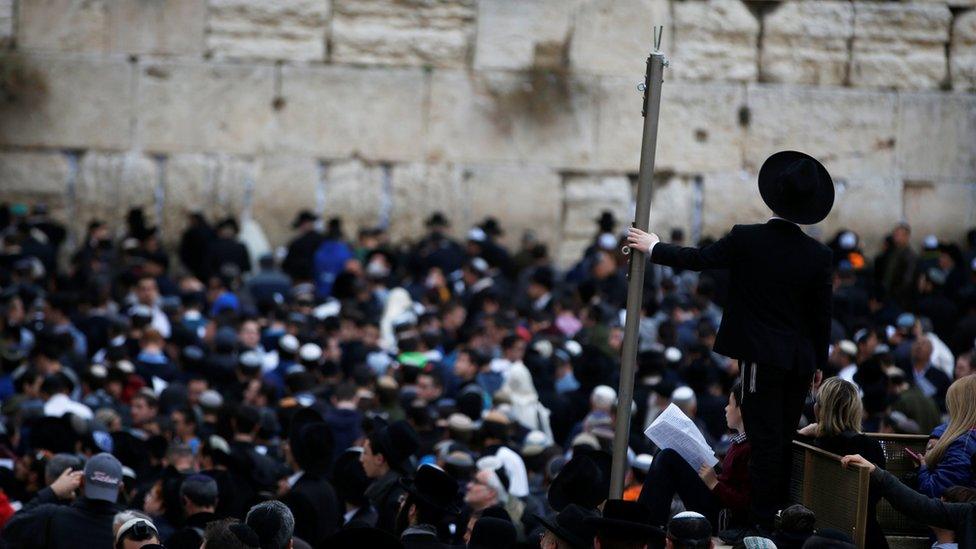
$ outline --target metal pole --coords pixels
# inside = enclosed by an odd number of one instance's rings
[[[625,333],[622,350],[618,401],[613,449],[610,494],[611,499],[621,499],[624,488],[624,478],[627,466],[627,453],[629,437],[639,322],[641,314],[642,296],[646,259],[643,253],[630,253]],[[659,49],[662,29],[655,28],[655,50],[648,58],[643,86],[644,96],[644,122],[637,194],[637,205],[634,226],[647,232],[649,224],[649,211],[651,198],[663,74],[667,61]]]

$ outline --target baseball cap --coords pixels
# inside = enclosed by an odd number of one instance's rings
[[[122,481],[122,465],[115,457],[107,453],[99,453],[87,461],[84,471],[84,494],[86,498],[116,502],[119,494],[119,486]]]

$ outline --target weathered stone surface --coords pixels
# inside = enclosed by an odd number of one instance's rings
[[[126,214],[130,208],[143,207],[150,223],[157,223],[154,218],[156,199],[155,193],[159,170],[157,164],[147,156],[131,153],[103,153],[89,152],[81,157],[80,172],[75,184],[75,218],[71,221],[76,234],[81,234],[88,222],[95,218],[105,221],[115,230],[124,231]]]
[[[953,27],[950,57],[952,83],[954,90],[969,91],[976,91],[976,10],[971,10],[956,17]]]
[[[976,225],[976,182],[935,181],[930,184],[906,185],[904,192],[904,209],[905,219],[911,224],[913,235],[920,239],[923,235],[934,234],[943,239],[959,243],[965,242],[966,231]]]
[[[516,249],[522,234],[525,230],[532,230],[542,242],[556,242],[561,224],[561,187],[559,175],[551,169],[543,166],[521,165],[481,165],[468,167],[464,173],[465,194],[468,198],[466,219],[469,226],[482,220],[487,216],[494,216],[505,230],[503,242],[512,249]]]
[[[420,159],[423,153],[425,76],[422,71],[409,69],[364,69],[331,66],[310,68],[287,67],[282,70],[282,96],[285,104],[279,114],[278,146],[289,152],[334,157],[360,156],[367,159],[400,160]]]
[[[717,171],[738,169],[742,164],[742,144],[744,133],[738,122],[738,111],[745,102],[744,90],[741,86],[680,82],[667,82],[663,87],[655,167],[659,170],[669,169],[681,172]],[[634,89],[632,79],[603,79],[599,96],[599,125],[597,137],[597,165],[602,168],[637,172],[639,166],[643,121],[640,115],[642,96]]]
[[[848,43],[853,35],[854,10],[851,2],[830,0],[818,2],[807,2],[795,0],[783,4],[772,13],[765,17],[761,57],[761,76],[765,81],[825,85],[842,85],[847,75],[850,58]]]
[[[349,160],[332,163],[326,166],[325,176],[323,216],[327,219],[333,217],[342,218],[344,229],[347,235],[355,235],[360,228],[377,226],[380,222],[380,216],[384,193],[384,172],[381,166],[367,164],[359,160]]]
[[[439,71],[434,74],[430,102],[428,158],[471,162],[516,160],[565,167],[587,166],[594,159],[594,144],[597,83],[589,78],[567,79],[527,74],[484,72],[472,74],[458,71]]]
[[[291,223],[297,212],[306,208],[319,214],[319,167],[317,161],[308,157],[271,156],[258,159],[251,203],[251,215],[261,226],[272,245],[284,245],[292,235]]]
[[[89,52],[102,52],[106,50],[108,39],[108,0],[30,0],[18,2],[16,31],[18,48],[54,51]]]
[[[155,152],[180,152],[213,151],[244,153],[253,153],[264,149],[268,140],[273,116],[272,104],[274,96],[273,67],[258,65],[237,65],[158,62],[139,67],[138,107],[141,139],[146,149]]]
[[[895,156],[897,99],[895,93],[848,90],[805,89],[775,85],[751,85],[747,92],[750,120],[746,141],[744,167],[757,172],[766,158],[777,150],[790,149],[806,152],[824,163],[833,176],[849,176],[865,173],[894,176],[896,168]]]
[[[653,26],[664,26],[666,30],[660,51],[671,52],[670,13],[668,0],[584,0],[575,16],[569,53],[570,65],[573,71],[598,74],[621,75],[630,75],[631,80],[638,79],[645,72],[646,58],[653,46]]]
[[[168,239],[175,239],[185,227],[187,214],[194,211],[203,211],[210,220],[231,215],[239,218],[244,209],[249,181],[254,181],[255,166],[253,161],[232,156],[215,154],[178,154],[167,157],[165,164],[165,177],[163,219],[163,229]]]
[[[675,78],[693,80],[720,80],[755,81],[757,70],[757,38],[759,31],[759,22],[740,0],[690,0],[673,4],[674,16],[674,51],[670,58],[670,69]]]
[[[666,240],[673,229],[681,229],[685,234],[686,242],[690,241],[693,227],[695,204],[694,178],[688,176],[680,175],[663,175],[655,178],[650,210],[650,229]],[[632,210],[628,215],[624,217],[625,223],[630,221],[634,215]]]
[[[905,177],[914,179],[976,181],[976,96],[968,94],[924,93],[901,93],[898,102],[898,130],[896,154],[899,170]]]
[[[207,50],[215,57],[307,61],[325,59],[326,30],[330,7],[330,0],[208,0],[209,11],[206,40]]]
[[[594,236],[596,229],[595,220],[606,210],[612,212],[618,221],[618,229],[622,229],[628,219],[632,219],[634,214],[634,201],[630,179],[625,176],[609,176],[569,175],[563,180],[563,209],[565,213],[562,226],[562,238],[568,240],[583,240],[589,242]]]
[[[938,88],[947,76],[947,64],[945,46],[949,39],[950,11],[944,4],[854,2],[854,32],[850,81],[854,86],[929,89]]]
[[[108,51],[133,54],[200,55],[204,50],[204,30],[207,17],[206,0],[158,0],[142,1],[112,1],[108,3],[109,28],[108,43]]]
[[[29,90],[12,101],[0,101],[0,142],[10,145],[120,149],[126,147],[129,141],[131,65],[119,59],[97,59],[68,56],[28,55],[19,57],[28,71],[38,76],[40,89]]]
[[[573,5],[577,4],[578,0],[481,0],[478,4],[477,29],[474,62],[475,69],[549,69],[562,67],[571,30]]]
[[[6,46],[13,38],[15,12],[13,0],[0,0],[0,46]]]
[[[64,202],[69,173],[69,164],[67,158],[59,153],[23,152],[2,152],[0,156],[0,195],[3,201],[13,201],[29,198],[33,201],[54,201]]]
[[[764,223],[772,214],[763,202],[758,189],[757,176],[754,172],[740,171],[704,174],[702,184],[702,237],[721,238],[737,223]]]
[[[462,236],[467,228],[466,200],[463,192],[462,179],[462,168],[453,164],[408,163],[395,165],[392,170],[392,205],[389,221],[389,232],[399,238],[413,239],[425,234],[425,221],[434,211],[440,211],[452,222],[451,233],[458,237]]]
[[[331,61],[339,63],[456,67],[465,66],[474,33],[477,8],[474,0],[334,0],[331,30]]]
[[[902,185],[900,179],[863,173],[849,177],[834,176],[835,190],[835,201],[830,213],[816,228],[820,233],[820,238],[826,240],[831,238],[842,229],[854,230],[859,236],[863,247],[868,250],[878,250],[885,236],[901,218],[902,198]]]

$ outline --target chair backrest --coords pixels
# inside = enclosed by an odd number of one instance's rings
[[[791,497],[793,502],[802,504],[815,513],[818,527],[830,527],[850,534],[859,548],[865,548],[865,534],[868,506],[869,473],[866,468],[856,467],[847,469],[841,466],[839,456],[804,443],[793,441],[793,473],[791,481]]]
[[[898,478],[902,478],[904,474],[916,470],[916,465],[905,451],[906,447],[919,454],[924,454],[928,439],[928,435],[911,435],[872,433],[866,433],[866,435],[880,442],[886,459],[886,470]],[[923,537],[927,540],[930,533],[928,528],[914,519],[895,510],[886,500],[882,499],[877,506],[876,517],[881,528],[886,534],[894,536],[914,536]]]

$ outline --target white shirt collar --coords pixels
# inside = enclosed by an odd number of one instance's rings
[[[358,511],[361,508],[357,507],[347,511],[344,515],[344,519],[343,524],[347,524]]]
[[[799,226],[798,224],[794,222],[784,218],[775,215],[770,217],[768,221],[775,220],[781,220]]]
[[[304,472],[305,471],[301,470],[288,477],[287,482],[290,488],[294,487],[298,480],[303,476]]]

